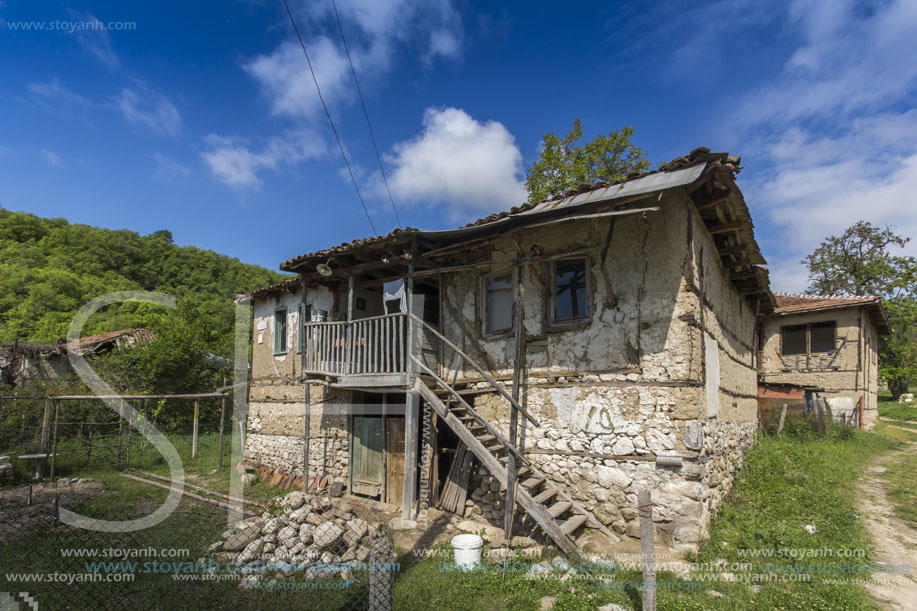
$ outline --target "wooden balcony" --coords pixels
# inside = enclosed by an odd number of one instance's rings
[[[310,375],[333,376],[337,378],[336,386],[357,388],[405,386],[407,382],[407,313],[395,313],[342,322],[309,322],[304,325],[305,351],[305,372]]]

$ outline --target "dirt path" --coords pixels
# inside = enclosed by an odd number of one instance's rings
[[[917,610],[917,531],[894,514],[893,506],[886,496],[885,480],[882,476],[886,470],[883,464],[903,455],[917,453],[917,442],[904,442],[908,444],[905,450],[875,459],[859,480],[859,509],[874,542],[875,548],[874,560],[877,565],[888,565],[892,567],[909,566],[909,575],[875,572],[870,583],[866,587],[872,598],[884,609]]]

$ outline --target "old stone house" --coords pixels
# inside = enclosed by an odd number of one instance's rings
[[[511,521],[533,521],[564,549],[575,554],[581,530],[637,534],[637,491],[652,490],[658,533],[674,549],[692,549],[705,534],[710,514],[717,509],[756,430],[756,316],[773,311],[774,302],[747,206],[735,181],[739,159],[700,148],[653,171],[617,182],[584,186],[549,201],[523,205],[450,231],[400,230],[295,257],[280,266],[298,277],[251,294],[254,312],[252,370],[245,456],[253,464],[346,483],[348,493],[399,506],[407,519],[436,504],[507,527]]]
[[[880,298],[871,296],[826,296],[784,293],[775,293],[777,306],[772,314],[762,318],[759,368],[762,386],[814,389],[825,399],[832,417],[870,429],[877,420],[879,336],[892,332]]]

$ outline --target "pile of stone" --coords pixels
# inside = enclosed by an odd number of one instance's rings
[[[9,456],[0,456],[0,481],[12,478],[14,471]]]
[[[343,501],[296,491],[289,494],[280,502],[277,511],[270,511],[245,520],[226,532],[207,550],[213,559],[231,569],[236,569],[246,575],[242,583],[257,581],[267,574],[281,579],[296,572],[303,573],[308,581],[320,581],[338,578],[349,580],[353,570],[370,561],[371,546],[381,527],[359,518]]]

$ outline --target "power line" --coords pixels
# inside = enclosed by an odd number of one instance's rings
[[[332,0],[332,4],[342,40],[362,106],[371,138],[373,146],[385,187],[389,197],[391,204],[398,226],[401,227],[401,223],[394,200],[390,191],[386,176],[376,142],[364,98],[360,87],[351,56],[344,34],[340,17],[337,9],[335,0]]]
[[[373,232],[375,236],[378,234],[371,218],[364,200],[361,194],[351,167],[347,159],[342,142],[321,92],[310,58],[306,50],[304,43],[289,7],[287,0],[283,0],[287,12],[290,20],[305,56],[320,100],[329,123],[337,141],[341,154],[349,173],[357,194]]]

